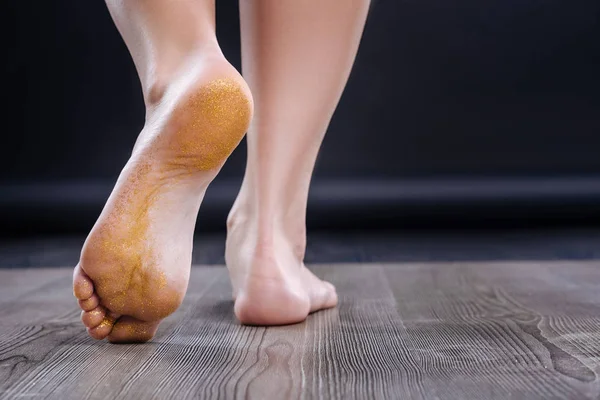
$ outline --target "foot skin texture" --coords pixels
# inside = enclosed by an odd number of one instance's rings
[[[273,241],[259,240],[251,227],[256,226],[249,219],[229,218],[226,251],[226,261],[232,283],[235,315],[243,325],[281,325],[298,323],[304,321],[310,313],[336,306],[338,301],[337,293],[333,285],[316,277],[303,263],[303,252],[295,251],[289,240],[282,234],[273,235]]]
[[[147,111],[146,123],[106,205],[84,244],[79,262],[74,271],[74,293],[82,310],[81,319],[91,337],[101,340],[105,338],[114,343],[145,342],[153,338],[161,320],[175,311],[182,302],[189,281],[193,233],[199,207],[207,187],[246,132],[252,115],[252,99],[247,85],[235,69],[223,57],[207,57],[190,62],[190,68],[181,70],[171,84],[160,90],[161,94]]]

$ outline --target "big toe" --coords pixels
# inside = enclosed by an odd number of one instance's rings
[[[109,342],[114,343],[142,343],[151,340],[154,336],[157,330],[160,321],[145,322],[128,316],[122,316],[115,324],[108,337]]]
[[[311,313],[322,309],[331,308],[336,306],[338,301],[337,293],[335,287],[330,283],[325,281],[321,281],[314,290],[311,305]]]
[[[328,289],[328,296],[326,301],[324,307],[327,308],[335,307],[338,303],[338,298],[337,291],[334,285],[328,282],[324,282]]]

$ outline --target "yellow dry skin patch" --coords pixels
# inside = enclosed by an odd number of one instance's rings
[[[97,316],[101,316],[103,315],[103,311],[101,310],[92,310],[88,312],[90,315],[95,317]]]
[[[128,325],[124,325],[122,329],[123,329],[128,333],[128,337],[143,337],[151,335],[148,329],[147,326],[138,324],[126,324]]]
[[[117,323],[111,331],[111,340],[124,343],[129,342],[131,343],[136,342],[142,342],[150,340],[153,337],[155,329],[155,325],[151,323],[126,322],[122,323]]]
[[[159,289],[162,289],[166,287],[167,283],[166,274],[162,271],[160,271],[159,274],[159,278],[157,284],[158,282]]]
[[[157,257],[154,252],[155,243],[150,234],[150,209],[155,202],[159,191],[151,166],[150,159],[134,166],[120,194],[115,200],[110,214],[95,234],[90,250],[94,255],[94,264],[107,266],[107,272],[95,278],[96,290],[104,305],[112,312],[134,316],[139,319],[152,320],[163,318],[178,306],[179,296],[173,296],[168,289],[167,280],[164,272],[158,269]],[[159,303],[155,300],[160,297],[167,300]]]
[[[114,324],[115,320],[107,316],[102,320],[102,322],[95,328],[99,330],[103,328],[110,327]]]
[[[168,285],[168,280],[162,269],[170,266],[158,264],[160,259],[155,252],[160,247],[151,233],[151,211],[159,198],[169,191],[169,187],[189,174],[201,171],[207,171],[220,167],[239,143],[248,128],[251,116],[251,101],[236,81],[228,79],[219,79],[210,82],[196,90],[178,105],[164,128],[125,170],[118,195],[113,198],[108,206],[111,210],[89,240],[86,252],[89,256],[86,263],[104,266],[105,270],[93,276],[96,291],[103,305],[114,313],[133,317],[145,321],[156,321],[172,313],[180,304],[183,294]],[[140,330],[139,335],[150,333]]]
[[[251,119],[251,107],[249,98],[243,91],[239,83],[231,79],[218,79],[212,81],[196,90],[180,105],[176,108],[169,123],[170,128],[174,130],[171,135],[165,135],[160,139],[168,141],[165,147],[169,149],[168,163],[171,167],[187,169],[192,171],[205,171],[220,167],[227,158],[240,142],[247,130]]]

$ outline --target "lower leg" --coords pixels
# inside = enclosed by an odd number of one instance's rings
[[[157,0],[107,0],[109,9],[133,57],[142,85],[146,107],[146,123],[139,136],[130,159],[124,168],[101,214],[85,242],[79,263],[74,272],[74,293],[82,310],[82,320],[90,336],[100,340],[106,337],[113,342],[143,342],[152,338],[160,321],[178,307],[186,290],[190,272],[192,240],[196,215],[206,188],[245,133],[252,113],[252,104],[247,86],[235,69],[223,57],[214,35],[214,3],[207,0],[183,0],[172,2]]]
[[[252,91],[256,106],[254,118],[248,133],[248,160],[243,184],[228,221],[227,263],[231,274],[238,318],[247,323],[276,324],[302,321],[311,311],[334,306],[337,301],[334,287],[319,280],[304,267],[303,261],[305,246],[305,217],[309,184],[320,144],[348,77],[357,50],[368,9],[369,0],[333,1],[296,1],[256,0],[240,2],[244,75]]]

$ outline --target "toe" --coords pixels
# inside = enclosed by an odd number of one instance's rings
[[[93,328],[87,328],[88,335],[95,339],[100,340],[106,338],[110,334],[117,319],[114,315],[110,314],[104,317],[100,324]]]
[[[82,310],[85,311],[90,311],[98,307],[99,303],[99,299],[97,295],[93,294],[91,297],[85,300],[78,300],[79,305]]]
[[[313,294],[313,300],[311,303],[311,312],[314,312],[323,309],[334,307],[337,305],[337,294],[334,286],[330,282],[321,281],[321,283],[317,289]]]
[[[75,268],[73,276],[73,287],[74,295],[77,299],[82,300],[86,300],[93,296],[94,290],[93,284],[91,280],[85,273],[78,264]]]
[[[336,306],[338,302],[338,298],[336,289],[334,285],[328,282],[324,281],[324,284],[326,288],[326,298],[324,302],[324,308],[329,308],[334,307]]]
[[[141,321],[131,317],[125,316],[119,319],[114,326],[107,339],[112,343],[137,343],[146,342],[152,339],[156,332],[160,321],[149,322]]]
[[[99,306],[89,311],[82,311],[81,318],[84,325],[89,328],[94,328],[101,324],[104,319],[106,315],[106,312],[103,306]]]

